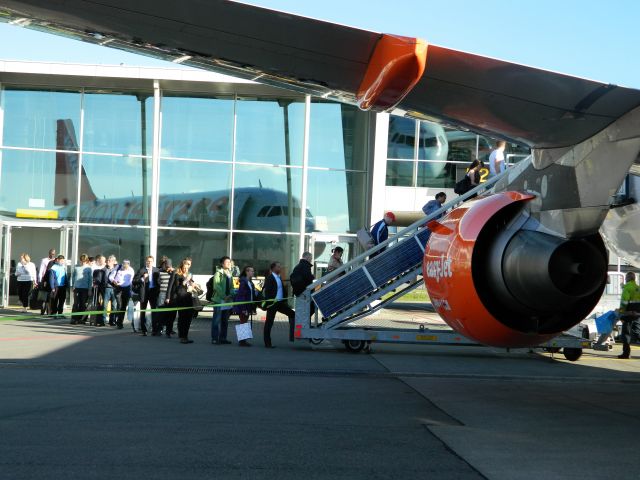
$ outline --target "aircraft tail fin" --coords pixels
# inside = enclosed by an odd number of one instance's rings
[[[54,206],[65,206],[75,203],[78,180],[79,153],[72,152],[78,150],[78,145],[72,120],[68,119],[59,119],[57,122],[57,139],[56,146],[57,150],[64,150],[67,152],[56,152],[56,158],[55,179],[54,202]],[[80,201],[95,201],[97,198],[92,189],[83,166],[80,170],[81,194]]]

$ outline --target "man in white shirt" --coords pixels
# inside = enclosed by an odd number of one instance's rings
[[[47,257],[46,257],[41,260],[38,272],[38,284],[42,284],[43,279],[45,278],[45,274],[50,263],[52,264],[55,263],[56,253],[56,249],[50,249]]]
[[[506,142],[501,140],[497,142],[497,148],[492,151],[489,157],[490,175],[493,176],[497,175],[505,170],[506,166],[504,162],[505,158],[504,153],[506,146]]]
[[[130,265],[130,260],[124,259],[120,267],[113,270],[109,275],[109,280],[115,287],[115,292],[118,297],[119,311],[116,316],[116,325],[118,329],[122,329],[125,313],[128,307],[131,296],[131,285],[135,273],[133,269]],[[135,334],[135,325],[133,325],[134,331]]]
[[[285,295],[283,284],[280,277],[281,265],[278,261],[271,264],[271,272],[265,279],[265,283],[263,291],[265,300],[269,306],[267,309],[266,318],[264,329],[264,342],[266,348],[274,348],[271,339],[271,331],[275,318],[277,312],[287,315],[289,323],[289,340],[293,342],[294,336],[295,312],[288,305]]]

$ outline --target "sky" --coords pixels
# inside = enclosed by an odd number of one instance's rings
[[[640,64],[637,60],[640,43],[640,2],[633,0],[610,0],[606,2],[590,0],[484,0],[480,2],[468,0],[327,0],[311,1],[289,0],[254,0],[247,3],[384,33],[421,37],[430,43],[545,69],[629,87],[640,88]],[[169,63],[28,30],[0,23],[0,59],[145,66],[176,66]]]

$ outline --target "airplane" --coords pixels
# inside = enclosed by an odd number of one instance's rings
[[[454,330],[480,343],[501,347],[537,346],[579,323],[598,301],[606,283],[607,251],[599,230],[610,211],[611,200],[640,153],[640,91],[556,73],[428,44],[422,39],[372,32],[226,0],[170,2],[161,0],[126,3],[119,0],[52,2],[48,0],[0,0],[1,17],[28,27],[150,55],[354,105],[361,109],[407,116],[524,145],[533,151],[529,160],[517,163],[493,188],[490,194],[468,201],[431,226],[432,232],[426,246],[423,269],[426,288],[438,313]]]

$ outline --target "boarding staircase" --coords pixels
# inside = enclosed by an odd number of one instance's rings
[[[462,195],[444,204],[440,209],[408,226],[389,239],[366,251],[341,267],[324,276],[313,283],[300,295],[296,298],[296,328],[312,327],[331,330],[345,327],[350,323],[372,314],[391,302],[413,290],[421,284],[422,264],[426,244],[431,233],[426,224],[450,209],[454,208],[465,201],[492,188],[507,172],[503,172]],[[315,315],[310,318],[311,302],[315,304]],[[393,294],[382,300],[389,292]]]

